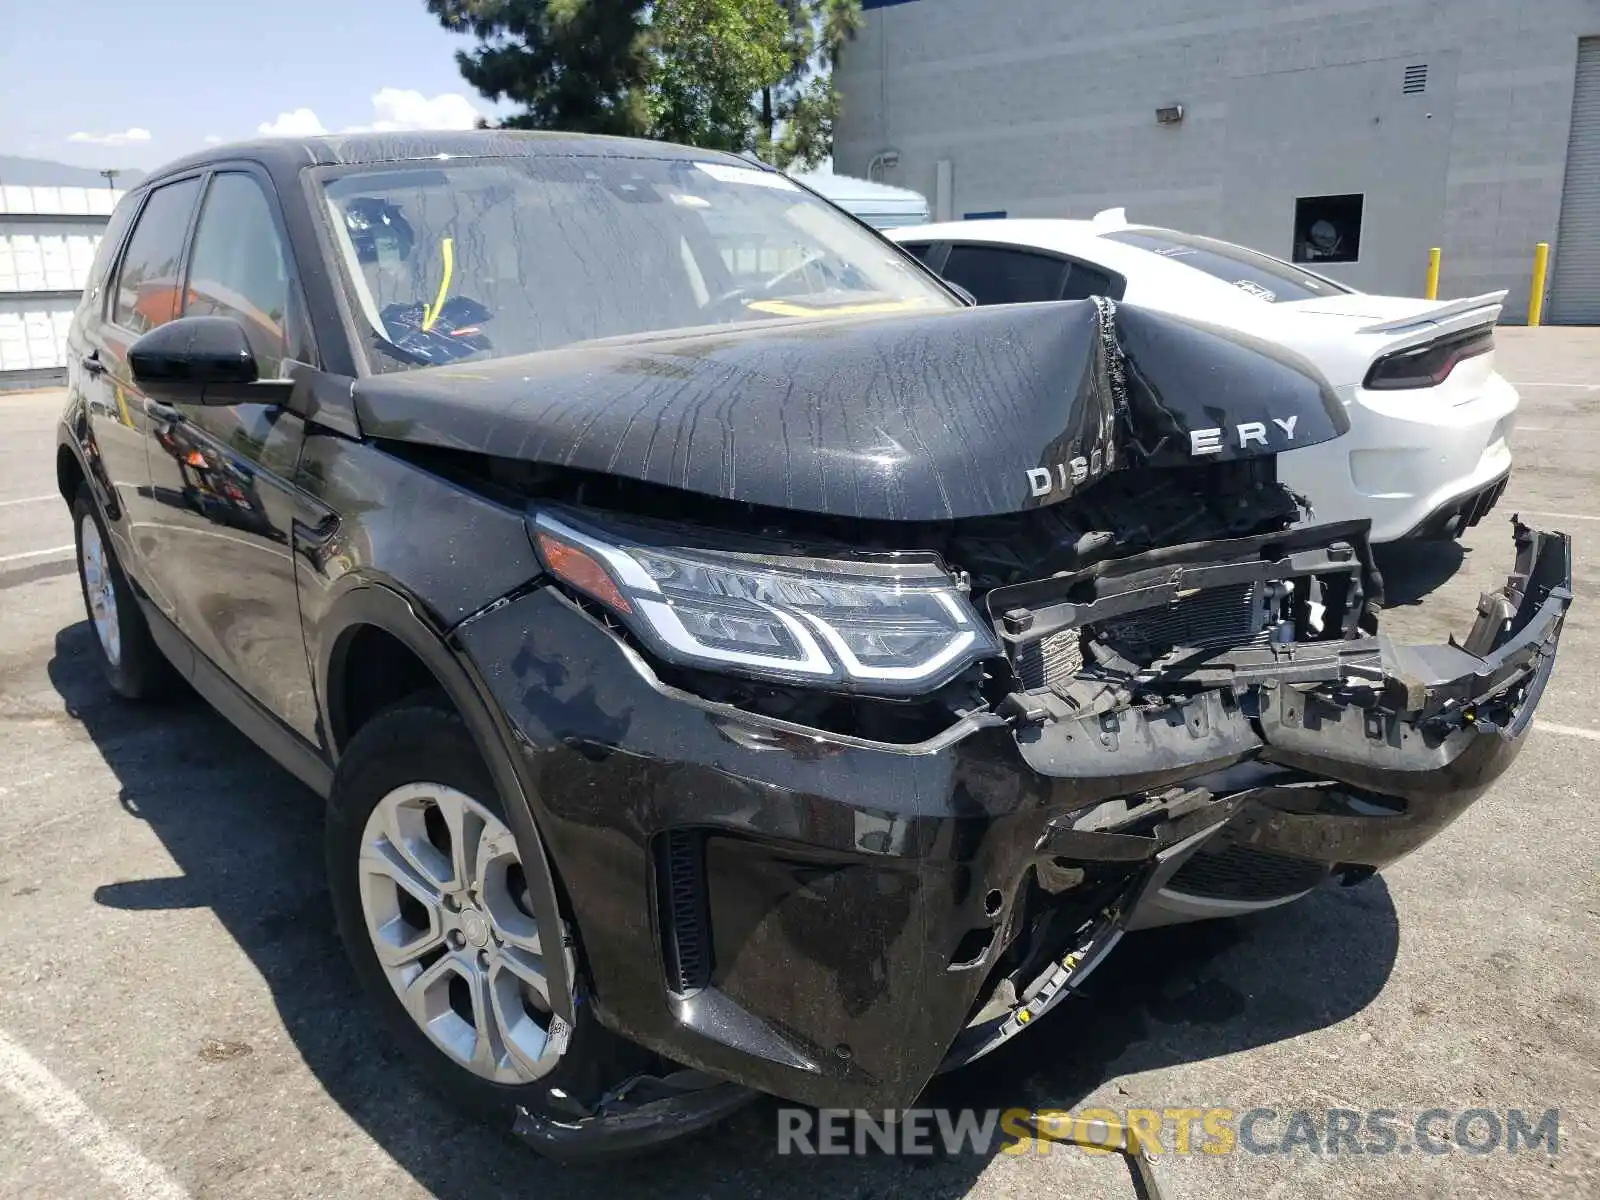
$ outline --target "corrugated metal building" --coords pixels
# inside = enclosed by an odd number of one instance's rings
[[[837,170],[919,190],[931,199],[937,220],[986,215],[1086,217],[1106,207],[1126,206],[1130,219],[1220,236],[1295,260],[1367,290],[1421,294],[1431,245],[1444,248],[1442,297],[1509,288],[1506,319],[1521,320],[1526,310],[1535,242],[1552,243],[1553,267],[1546,319],[1600,323],[1600,0],[1302,0],[1127,0],[1113,5],[1052,0],[864,0],[866,27],[846,48],[836,77],[845,101],[834,148]]]
[[[0,389],[33,386],[64,378],[66,336],[72,313],[83,290],[95,252],[112,209],[123,194],[120,190],[74,186],[20,186],[0,184]]]

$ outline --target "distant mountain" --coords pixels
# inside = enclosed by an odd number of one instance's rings
[[[106,180],[97,169],[73,166],[47,160],[0,155],[0,185],[27,186],[66,186],[85,187],[106,186]],[[129,188],[146,173],[141,170],[119,170],[115,181],[118,188]]]

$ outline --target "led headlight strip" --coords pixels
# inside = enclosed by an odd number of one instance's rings
[[[587,516],[541,509],[531,520],[535,544],[550,573],[606,607],[653,651],[670,662],[751,676],[852,690],[915,694],[942,684],[972,662],[999,652],[998,644],[949,575],[930,558],[875,562],[768,556],[662,543],[655,532],[646,540]]]

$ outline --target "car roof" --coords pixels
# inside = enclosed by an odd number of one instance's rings
[[[281,138],[264,138],[209,147],[165,164],[139,183],[141,187],[165,177],[224,161],[250,160],[262,164],[274,175],[316,165],[359,165],[450,158],[561,157],[598,157],[714,161],[766,170],[763,164],[722,152],[642,139],[558,132],[495,129],[491,130],[376,132]]]

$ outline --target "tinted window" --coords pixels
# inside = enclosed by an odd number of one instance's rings
[[[1044,301],[1058,299],[1068,264],[1057,258],[1022,250],[989,246],[957,245],[952,247],[941,273],[948,279],[967,289],[981,305]]]
[[[1115,281],[1108,272],[1074,261],[1071,265],[1066,283],[1060,297],[1069,300],[1082,299],[1098,295],[1120,299],[1124,290],[1124,283],[1119,277]]]
[[[99,300],[109,283],[109,276],[116,253],[119,248],[137,207],[137,200],[125,197],[116,207],[98,244],[87,280],[83,303],[88,306]]]
[[[1350,290],[1275,258],[1234,244],[1199,236],[1158,229],[1130,229],[1102,234],[1107,238],[1156,253],[1235,286],[1265,301],[1295,301],[1346,293]]]
[[[899,243],[902,248],[919,259],[926,262],[933,243],[923,242],[903,242]]]
[[[189,270],[186,315],[222,315],[236,318],[244,327],[257,360],[259,376],[264,379],[279,378],[285,351],[285,324],[291,287],[283,244],[267,198],[257,180],[246,174],[232,172],[215,175],[207,192],[195,236]]]
[[[139,334],[175,318],[179,285],[178,274],[185,233],[199,188],[199,180],[190,179],[155,189],[149,196],[128,245],[119,274],[113,312],[114,323]]]

